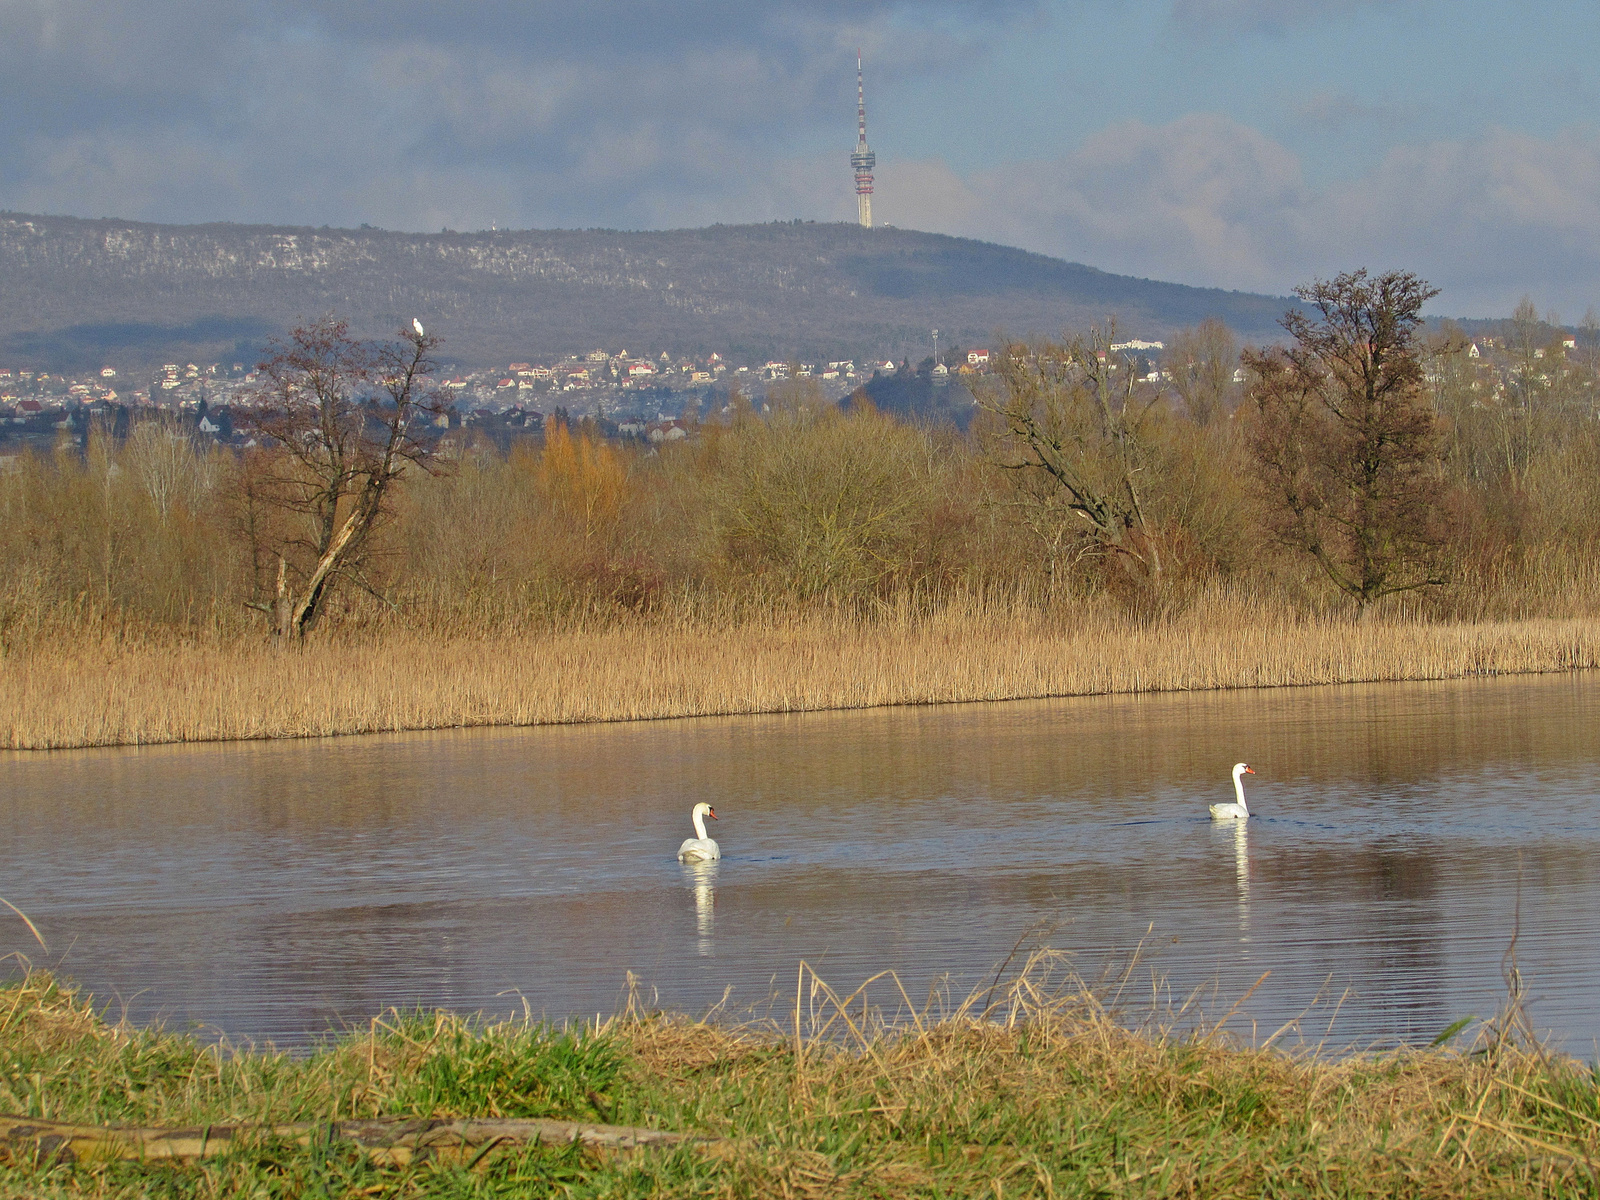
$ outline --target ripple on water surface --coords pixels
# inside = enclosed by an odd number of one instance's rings
[[[1459,1016],[1491,1014],[1502,996],[1501,963],[1520,909],[1519,960],[1538,1021],[1582,1054],[1600,1037],[1600,819],[1595,725],[1600,677],[1569,676],[1106,698],[344,739],[4,755],[0,893],[34,917],[65,972],[133,1015],[291,1043],[397,1004],[508,1011],[522,1002],[554,1017],[613,1010],[630,970],[671,1007],[704,1009],[732,985],[735,1008],[791,988],[799,959],[844,986],[892,966],[917,994],[947,975],[958,994],[984,979],[1027,931],[1077,955],[1087,974],[1152,933],[1147,964],[1175,997],[1212,983],[1225,1008],[1269,969],[1244,1014],[1269,1030],[1313,1005],[1303,1029],[1315,1041],[1428,1040]],[[724,860],[706,869],[684,868],[672,859],[696,800],[713,803]],[[1207,821],[1206,804],[1231,798],[1228,771],[1236,760],[1251,762],[1249,826]],[[0,921],[0,952],[31,949],[24,927]]]

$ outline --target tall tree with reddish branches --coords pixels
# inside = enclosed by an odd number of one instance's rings
[[[1248,392],[1251,414],[1250,442],[1259,482],[1280,541],[1311,556],[1329,580],[1365,614],[1383,596],[1445,583],[1440,554],[1444,539],[1438,512],[1442,473],[1436,418],[1425,396],[1418,332],[1422,306],[1439,291],[1409,272],[1397,271],[1373,277],[1364,269],[1295,290],[1308,307],[1290,311],[1280,322],[1295,340],[1291,347],[1246,352],[1244,360],[1254,377]]]

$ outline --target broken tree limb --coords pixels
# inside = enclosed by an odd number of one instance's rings
[[[600,1153],[692,1145],[714,1154],[725,1153],[733,1144],[725,1139],[644,1128],[541,1119],[386,1118],[273,1125],[216,1125],[176,1128],[103,1127],[0,1114],[0,1155],[66,1163],[120,1160],[151,1161],[190,1161],[223,1155],[243,1145],[284,1142],[300,1145],[350,1143],[364,1150],[376,1164],[400,1166],[425,1160],[476,1162],[498,1145],[580,1145]]]

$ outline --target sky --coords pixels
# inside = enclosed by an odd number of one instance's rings
[[[0,209],[171,222],[222,221],[416,230],[552,227],[667,228],[781,219],[854,220],[855,50],[866,57],[869,139],[879,158],[873,212],[880,223],[998,241],[1124,274],[1274,294],[1354,268],[1413,270],[1443,290],[1432,311],[1466,317],[1506,315],[1523,296],[1572,324],[1600,302],[1600,5],[1593,0],[600,0],[344,0],[0,0]]]

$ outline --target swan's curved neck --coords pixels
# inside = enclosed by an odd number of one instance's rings
[[[706,840],[707,834],[702,815],[699,811],[694,811],[692,815],[693,825],[698,839],[702,840]]]
[[[1236,794],[1236,801],[1241,810],[1248,812],[1242,780],[1242,775],[1236,772],[1233,777]]]

